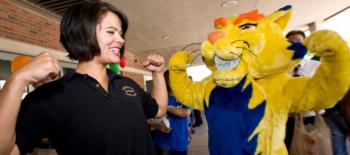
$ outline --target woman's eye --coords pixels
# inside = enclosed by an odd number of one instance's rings
[[[107,31],[107,33],[112,34],[114,34],[114,31]]]
[[[240,30],[252,29],[256,29],[257,28],[257,24],[247,23],[245,24],[244,24],[240,26],[239,25]]]

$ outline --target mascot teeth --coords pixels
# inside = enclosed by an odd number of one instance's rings
[[[225,60],[222,59],[217,56],[215,56],[214,61],[215,59],[216,68],[219,70],[229,70],[233,69],[237,67],[240,61],[240,58],[237,58],[229,61]]]

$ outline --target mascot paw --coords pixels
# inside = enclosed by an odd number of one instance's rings
[[[173,55],[170,59],[169,66],[170,68],[174,68],[174,67],[176,68],[185,69],[187,68],[187,64],[191,61],[192,57],[193,54],[191,52],[179,51],[174,54]]]
[[[322,31],[317,31],[313,33],[307,38],[305,39],[304,43],[310,52],[320,56],[323,57],[330,57],[335,55],[338,50],[338,49],[342,44],[346,44],[342,39],[336,32],[328,30],[320,30]]]

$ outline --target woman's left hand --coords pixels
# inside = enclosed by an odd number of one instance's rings
[[[155,54],[150,54],[152,55],[148,55],[145,62],[144,61],[143,66],[147,69],[152,72],[161,73],[162,73],[164,65],[164,59],[161,55]]]

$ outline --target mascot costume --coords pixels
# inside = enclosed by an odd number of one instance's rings
[[[186,72],[187,63],[192,60],[192,53],[183,51],[176,52],[171,58],[169,63],[171,87],[177,99],[181,102],[196,109],[204,109],[208,125],[209,147],[210,155],[230,155],[234,154],[241,155],[251,154],[272,155],[284,155],[288,154],[284,143],[285,129],[288,113],[312,111],[331,107],[340,100],[347,90],[350,82],[350,53],[347,44],[337,33],[327,30],[319,31],[312,34],[302,43],[288,42],[283,33],[291,15],[291,6],[286,6],[267,16],[260,14],[257,10],[227,18],[222,17],[215,20],[215,32],[208,34],[208,40],[201,44],[201,53],[205,64],[213,73],[200,82],[192,82]],[[321,56],[321,64],[312,78],[302,77],[293,78],[286,72],[298,64],[298,63],[308,51]]]

